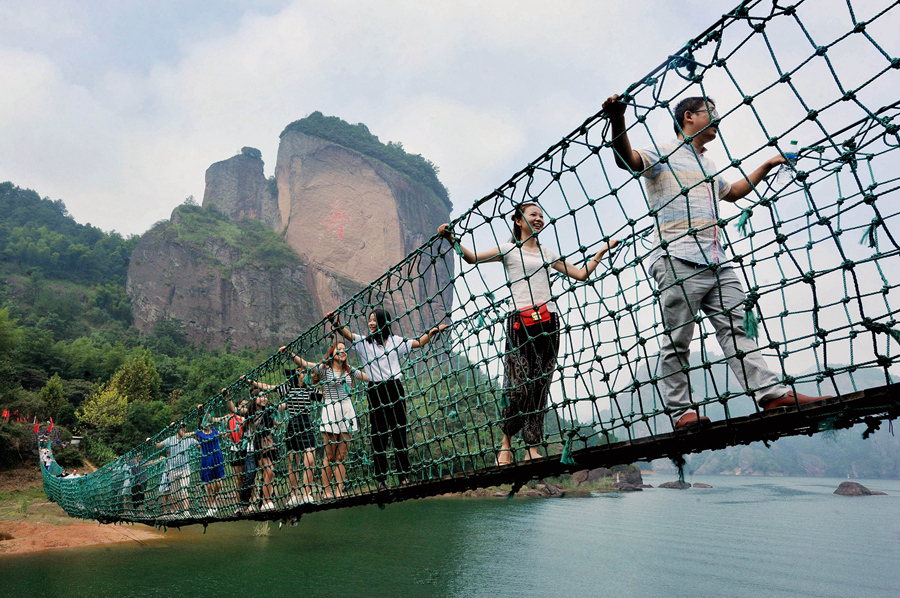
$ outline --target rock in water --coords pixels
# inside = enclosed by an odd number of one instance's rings
[[[848,481],[843,481],[834,492],[836,494],[847,496],[884,495],[886,493],[880,492],[874,492],[862,485],[856,482]]]
[[[666,482],[659,485],[659,488],[684,489],[687,489],[691,487],[691,484],[686,482],[675,481],[673,482]]]

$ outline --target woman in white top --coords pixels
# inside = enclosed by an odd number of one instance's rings
[[[346,472],[344,463],[348,450],[348,444],[352,433],[358,430],[357,416],[348,392],[354,380],[367,381],[366,375],[362,371],[351,368],[347,359],[346,346],[342,341],[330,346],[325,362],[317,364],[306,361],[294,353],[289,352],[295,363],[302,368],[313,369],[318,372],[324,394],[324,400],[322,405],[320,430],[323,435],[325,453],[322,475],[322,484],[325,489],[324,499],[342,498]],[[280,347],[280,352],[286,351],[286,347]]]
[[[370,334],[366,337],[354,334],[346,327],[342,326],[333,311],[326,316],[347,340],[352,341],[351,349],[355,351],[363,362],[365,373],[369,381],[367,392],[370,410],[369,419],[372,432],[372,442],[375,479],[380,490],[384,488],[387,475],[387,458],[388,442],[392,441],[400,484],[406,484],[410,471],[407,434],[408,428],[399,356],[427,344],[432,338],[448,326],[443,324],[433,328],[417,339],[407,339],[391,334],[389,313],[382,309],[374,309],[370,315],[368,322]]]
[[[551,250],[540,246],[538,236],[544,225],[544,213],[536,203],[525,202],[516,206],[513,215],[513,239],[497,247],[476,253],[460,245],[464,261],[470,264],[502,262],[510,285],[514,310],[509,314],[506,324],[507,342],[504,357],[505,389],[509,405],[502,409],[500,427],[504,434],[498,457],[498,465],[512,464],[511,437],[521,430],[527,450],[526,459],[540,458],[538,447],[543,441],[543,427],[550,386],[559,348],[559,319],[550,288],[550,268],[579,281],[584,281],[594,272],[604,254],[620,242],[615,239],[604,245],[582,269],[572,265]],[[439,227],[438,233],[451,242],[456,241],[447,223]]]

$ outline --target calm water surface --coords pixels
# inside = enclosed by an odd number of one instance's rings
[[[870,489],[888,492],[888,497],[842,497],[831,494],[841,480],[817,478],[779,478],[695,476],[689,481],[711,483],[712,489],[669,490],[651,489],[637,493],[561,499],[435,499],[393,505],[342,510],[303,516],[297,527],[280,530],[273,524],[270,537],[254,537],[254,523],[219,524],[203,529],[170,530],[164,539],[148,543],[50,552],[31,556],[0,557],[0,595],[21,598],[33,596],[262,596],[300,595],[321,596],[719,596],[900,597],[900,480],[860,480]],[[657,485],[672,476],[646,476],[645,482]]]

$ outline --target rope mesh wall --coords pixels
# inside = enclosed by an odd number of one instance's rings
[[[899,101],[898,3],[849,2],[827,22],[811,18],[821,3],[808,1],[789,6],[760,1],[743,3],[626,91],[628,133],[634,147],[656,147],[672,138],[673,109],[679,97],[704,95],[716,99],[719,139],[709,151],[725,179],[736,181],[799,139],[799,157],[786,180],[772,173],[737,205],[721,203],[716,226],[747,294],[744,325],[784,384],[810,394],[842,395],[868,384],[889,384],[900,338],[896,304],[900,170]],[[623,239],[586,282],[576,282],[551,270],[552,290],[561,318],[561,340],[540,449],[570,459],[579,449],[672,431],[672,417],[660,397],[658,355],[663,334],[657,287],[649,271],[655,224],[639,174],[617,168],[608,117],[601,111],[451,223],[458,241],[478,252],[506,243],[511,234],[509,217],[514,205],[529,200],[541,205],[548,219],[539,242],[572,264],[584,264],[606,241]],[[307,377],[312,405],[309,412],[316,448],[289,451],[290,415],[282,392],[297,365],[289,353],[318,364],[338,335],[325,320],[251,372],[183,419],[188,433],[211,426],[222,454],[222,476],[210,482],[212,446],[185,441],[178,449],[157,444],[178,435],[173,427],[83,479],[61,480],[44,471],[47,494],[73,516],[154,523],[231,518],[295,507],[299,499],[320,503],[379,491],[372,437],[373,413],[362,382],[346,385],[357,419],[348,437],[323,437],[320,431],[325,390]],[[511,308],[509,283],[500,264],[464,264],[450,242],[437,236],[336,311],[350,332],[367,337],[371,310],[381,307],[394,315],[393,334],[415,340],[445,312],[451,327],[399,357],[406,395],[402,410],[409,424],[397,432],[409,441],[410,471],[399,470],[396,446],[388,451],[387,488],[495,467],[502,433],[498,427],[505,402],[503,361],[506,350],[505,322]],[[706,319],[699,319],[688,373],[694,402],[713,419],[729,419],[759,409],[731,373]],[[269,396],[269,406],[237,443],[227,428],[232,409],[249,396],[248,379]],[[345,484],[324,472],[326,456],[334,468],[336,449],[345,450]],[[431,288],[418,282],[435,269],[446,269],[452,283],[446,288]],[[243,453],[249,449],[257,467],[251,476]],[[350,362],[357,369],[368,365],[352,350]],[[513,447],[520,461],[527,446],[519,440]]]

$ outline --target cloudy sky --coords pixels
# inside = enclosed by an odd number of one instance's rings
[[[401,141],[406,149],[436,162],[458,213],[496,187],[599,109],[602,99],[643,76],[720,16],[727,3],[700,1],[626,3],[602,1],[344,1],[275,0],[202,2],[4,0],[0,7],[0,178],[64,202],[77,221],[124,233],[141,233],[191,195],[202,199],[205,168],[249,145],[262,150],[267,176],[273,174],[279,134],[287,124],[316,110],[354,122],[363,122],[383,141]]]

